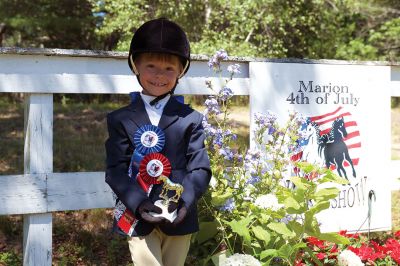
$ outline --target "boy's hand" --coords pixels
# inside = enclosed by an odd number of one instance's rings
[[[177,218],[176,216],[175,220],[169,225],[176,226],[182,222],[186,216],[187,214],[187,209],[185,206],[183,201],[179,201],[179,204],[178,204],[174,202],[170,202],[168,208],[168,212],[171,213],[176,210],[178,209],[177,214]]]
[[[172,224],[173,226],[177,226],[179,224],[183,221],[187,214],[187,209],[183,204],[179,209],[177,215],[177,216],[173,222]]]
[[[140,204],[138,208],[138,212],[142,219],[149,223],[156,224],[165,223],[165,221],[166,219],[162,217],[155,217],[149,214],[149,212],[152,212],[160,214],[162,213],[162,209],[156,206],[149,200],[145,200]]]
[[[170,202],[168,208],[168,212],[171,213],[175,211],[178,207],[178,204],[175,202]]]

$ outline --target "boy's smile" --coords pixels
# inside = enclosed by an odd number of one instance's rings
[[[180,74],[181,70],[181,65],[179,59],[174,57],[172,59],[174,60],[165,60],[158,58],[153,57],[142,54],[135,63],[137,69],[139,73],[139,79],[143,89],[142,93],[146,95],[157,96],[162,95],[170,91],[175,85]]]

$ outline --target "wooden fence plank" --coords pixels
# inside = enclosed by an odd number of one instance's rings
[[[51,173],[53,169],[53,94],[31,94],[26,96],[25,105],[25,115],[24,132],[25,137],[24,160],[24,170],[25,174],[40,174]],[[52,213],[42,213],[38,214],[24,215],[23,238],[23,265],[39,265],[50,266],[52,263]],[[38,175],[42,180],[38,184],[46,183],[45,175]]]
[[[136,78],[132,75],[118,75],[84,74],[44,74],[40,75],[28,74],[6,74],[0,73],[0,92],[9,92],[32,93],[36,92],[40,89],[41,93],[83,93],[102,94],[106,93],[117,94],[125,94],[134,91],[141,91]],[[226,79],[199,77],[186,77],[181,79],[176,89],[176,94],[185,94],[200,95],[215,94],[212,90],[208,89],[205,84],[206,80],[211,80],[217,89]],[[236,95],[248,95],[249,83],[249,79],[245,78],[235,78],[229,83],[229,87],[233,90]]]
[[[33,175],[20,175],[0,176],[0,186],[1,190],[0,197],[0,215],[23,214],[46,212],[47,211],[46,188],[46,184],[45,175],[31,174]]]
[[[111,190],[107,184],[105,183],[104,172],[82,172],[80,173],[53,173],[49,175],[47,184],[48,186],[48,211],[77,210],[83,209],[104,208],[109,208],[114,206]]]

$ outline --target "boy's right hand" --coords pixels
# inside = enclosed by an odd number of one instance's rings
[[[138,212],[142,219],[149,223],[156,224],[164,223],[166,220],[165,218],[161,217],[155,217],[148,213],[151,212],[152,212],[160,214],[162,213],[162,209],[154,205],[152,201],[148,199],[148,200],[143,201],[139,206],[138,208]]]

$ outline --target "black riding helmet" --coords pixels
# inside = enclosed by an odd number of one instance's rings
[[[186,35],[179,25],[165,18],[159,18],[146,22],[137,29],[131,41],[128,60],[129,67],[135,74],[139,80],[138,73],[134,63],[134,61],[139,54],[148,52],[159,53],[166,53],[178,56],[183,66],[183,70],[181,74],[178,78],[182,77],[188,70],[190,65],[190,46]],[[178,79],[173,89],[165,95],[161,95],[156,98],[152,104],[156,104],[155,103],[169,94],[172,94],[177,84]]]

